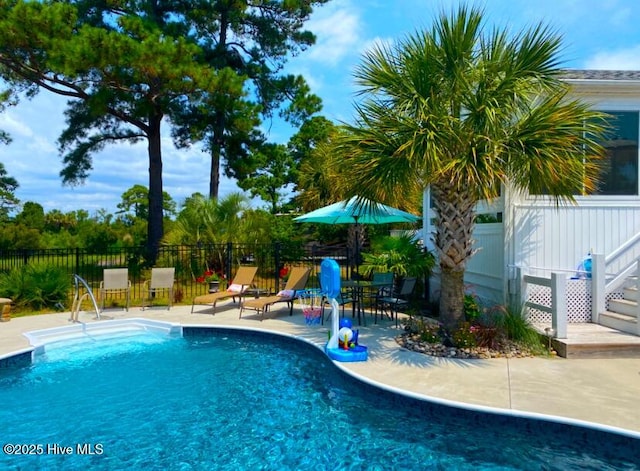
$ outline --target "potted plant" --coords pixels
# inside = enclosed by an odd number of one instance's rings
[[[219,275],[215,272],[210,271],[205,273],[205,280],[209,285],[209,292],[218,292],[220,289],[220,280],[221,282]]]
[[[208,284],[208,289],[210,293],[218,292],[220,289],[220,285],[223,280],[223,277],[214,271],[208,269],[202,276],[198,277],[196,281],[201,283]]]

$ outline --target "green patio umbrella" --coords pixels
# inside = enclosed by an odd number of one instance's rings
[[[315,210],[303,215],[293,218],[297,222],[331,224],[356,224],[356,232],[359,232],[359,224],[366,224],[411,223],[418,221],[420,217],[404,211],[376,202],[364,198],[352,197],[351,199],[332,204]],[[359,250],[358,237],[356,237],[356,273],[358,273],[359,257]]]
[[[418,221],[421,218],[412,214],[380,203],[365,199],[358,200],[358,197],[354,197],[348,200],[336,203],[317,209],[309,213],[294,218],[294,221],[312,223],[337,224],[372,224],[403,223],[410,223]]]

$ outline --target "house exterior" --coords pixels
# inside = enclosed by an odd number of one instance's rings
[[[578,267],[589,253],[614,256],[615,261],[607,259],[606,271],[607,280],[622,272],[640,257],[640,203],[639,145],[640,123],[640,71],[580,70],[567,70],[563,79],[571,85],[571,96],[589,102],[596,109],[610,114],[612,129],[604,143],[608,154],[597,191],[587,196],[576,196],[576,205],[556,207],[554,202],[542,195],[518,194],[506,188],[501,199],[478,207],[478,214],[493,214],[499,222],[477,225],[474,233],[475,247],[479,250],[468,265],[465,277],[468,289],[489,303],[507,304],[512,301],[525,301],[541,291],[521,292],[523,274],[549,278],[552,272],[565,274],[568,280],[567,293],[569,308],[569,322],[586,322],[594,320],[590,274],[578,271]],[[608,297],[620,297],[620,286],[609,287]],[[430,235],[429,218],[424,218],[424,233]],[[541,298],[547,297],[543,288]],[[438,289],[437,280],[433,289]],[[428,237],[424,240],[429,247]]]

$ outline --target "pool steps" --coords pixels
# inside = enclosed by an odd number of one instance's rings
[[[46,344],[61,341],[76,339],[83,337],[89,337],[97,335],[104,335],[115,334],[138,331],[150,331],[162,333],[169,335],[182,335],[182,324],[138,318],[131,319],[108,320],[92,323],[80,323],[67,326],[31,331],[23,334],[34,348],[33,353],[36,355],[44,353]]]

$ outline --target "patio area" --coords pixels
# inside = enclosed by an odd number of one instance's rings
[[[401,332],[391,320],[385,319],[377,324],[368,321],[366,326],[360,326],[360,343],[369,347],[369,358],[367,362],[335,363],[341,368],[358,378],[387,389],[403,391],[453,405],[491,410],[495,408],[513,415],[532,415],[541,414],[561,417],[570,421],[588,422],[627,431],[640,438],[640,416],[637,394],[640,389],[640,364],[637,358],[579,358],[567,360],[560,358],[505,358],[485,360],[464,360],[437,358],[401,349],[394,339]],[[146,318],[196,326],[230,326],[281,333],[300,338],[321,346],[326,342],[329,325],[306,325],[299,307],[294,307],[294,315],[290,316],[286,305],[276,305],[261,322],[259,313],[245,311],[239,320],[239,307],[230,301],[218,305],[215,316],[206,306],[197,306],[194,314],[190,313],[191,306],[175,306],[168,310],[165,305],[143,310],[138,307],[129,308],[129,313],[119,309],[103,311],[102,319]],[[16,318],[0,323],[0,357],[29,348],[29,343],[23,333],[29,331],[69,325],[70,312]],[[95,312],[80,312],[80,322],[95,322]]]

